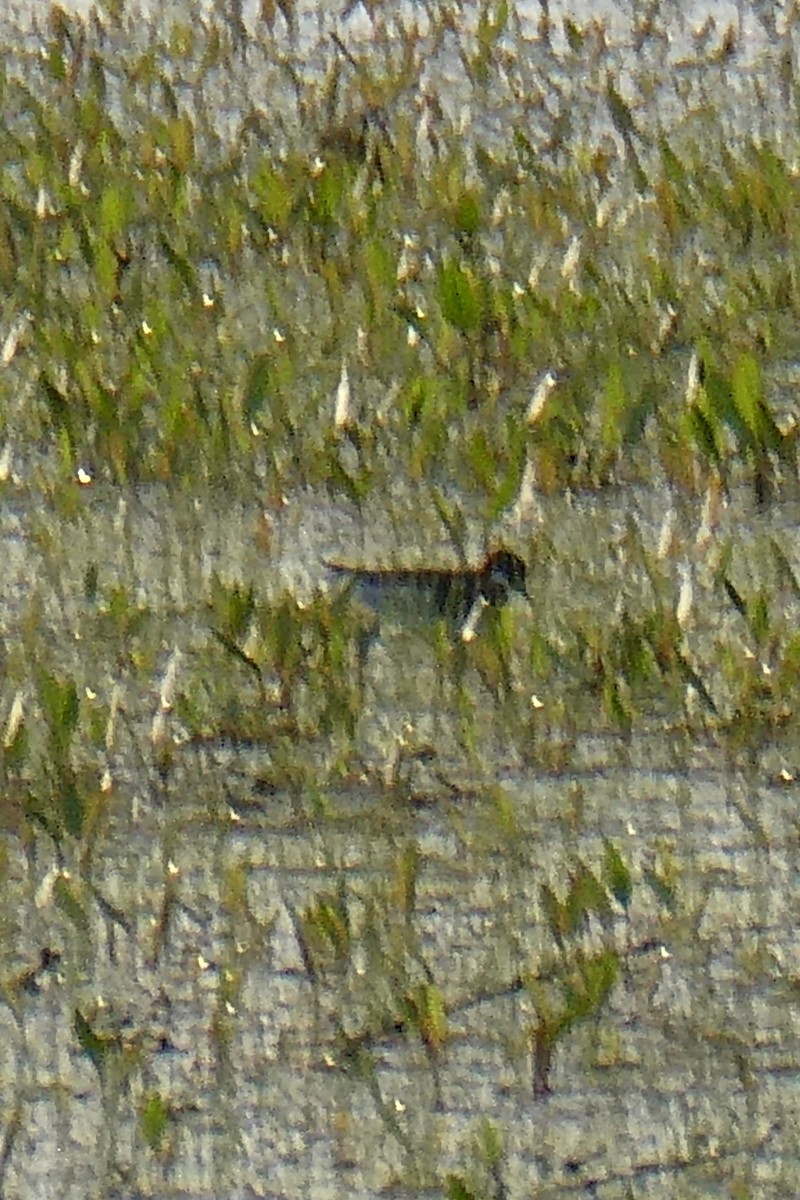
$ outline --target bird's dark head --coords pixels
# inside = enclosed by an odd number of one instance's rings
[[[481,591],[484,597],[490,604],[501,605],[507,601],[512,591],[527,597],[526,580],[526,564],[517,554],[505,549],[499,549],[489,555],[481,572]]]

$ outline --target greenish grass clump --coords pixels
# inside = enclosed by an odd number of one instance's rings
[[[624,95],[599,33],[568,22],[560,51],[546,22],[534,51],[514,5],[483,6],[475,30],[455,32],[472,125],[428,81],[444,41],[454,33],[447,11],[430,10],[426,34],[378,4],[370,46],[329,39],[316,72],[305,70],[290,4],[249,31],[235,21],[141,22],[132,41],[126,6],[85,21],[54,6],[39,31],[37,54],[4,46],[0,261],[7,370],[0,396],[0,415],[18,453],[44,444],[66,471],[85,463],[116,480],[251,481],[266,477],[272,489],[322,480],[362,500],[391,475],[455,479],[495,514],[511,501],[529,461],[546,489],[646,476],[659,466],[672,481],[696,489],[709,471],[750,481],[763,496],[796,461],[794,423],[783,421],[770,380],[776,364],[795,349],[785,314],[796,302],[794,144],[731,132],[723,76],[700,110],[686,101],[666,127],[641,72],[637,97]],[[561,96],[564,75],[588,70],[594,82],[583,106],[578,93],[550,109],[543,100]],[[352,382],[352,411],[338,426],[332,401],[343,361]],[[706,92],[716,47],[705,45],[692,67]],[[531,405],[537,381],[549,370],[559,382],[547,402]],[[489,95],[505,115],[498,130],[486,106]],[[690,360],[699,364],[699,382],[686,394]],[[346,436],[358,446],[355,458],[339,454]],[[541,112],[537,138],[525,113]],[[596,99],[608,117],[597,128]]]

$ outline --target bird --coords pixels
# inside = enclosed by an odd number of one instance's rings
[[[487,607],[502,608],[514,592],[527,598],[527,571],[525,562],[514,552],[502,548],[492,551],[479,565],[450,568],[374,568],[327,560],[325,564],[335,575],[346,578],[372,608],[381,608],[383,599],[400,590],[415,597],[427,596],[432,602],[433,614],[451,620],[464,630],[476,623],[479,611]]]

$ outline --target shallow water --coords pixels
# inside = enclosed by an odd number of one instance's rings
[[[743,1186],[764,1196],[795,1192],[797,1031],[793,995],[800,954],[796,931],[797,838],[793,782],[779,771],[798,760],[795,734],[762,749],[759,766],[733,762],[713,734],[666,728],[656,711],[628,737],[613,733],[590,695],[566,715],[549,694],[526,726],[517,703],[496,703],[471,672],[462,691],[441,677],[432,645],[396,619],[370,650],[356,744],[364,764],[359,775],[332,772],[331,744],[323,735],[254,746],[210,739],[183,743],[179,710],[165,714],[174,756],[167,773],[157,770],[151,723],[159,708],[159,679],[123,672],[120,727],[108,743],[111,801],[88,864],[76,842],[64,844],[70,884],[55,875],[50,839],[38,833],[25,853],[17,835],[5,834],[3,1094],[25,1112],[24,1128],[8,1127],[4,1196],[374,1196],[389,1188],[420,1196],[451,1172],[478,1182],[489,1168],[479,1148],[491,1127],[502,1146],[498,1169],[508,1195],[566,1196],[590,1187],[599,1195],[709,1196]],[[258,544],[259,514],[206,501],[183,505],[157,490],[126,499],[88,490],[69,519],[49,514],[45,551],[40,510],[21,497],[3,512],[2,634],[10,645],[36,594],[57,657],[106,701],[117,666],[112,645],[89,641],[83,573],[90,559],[149,606],[163,649],[182,648],[176,691],[192,691],[193,662],[208,638],[202,603],[214,571],[274,596],[314,580],[325,557],[352,543],[354,513],[310,493],[292,498],[275,526],[272,561]],[[536,613],[512,604],[515,689],[533,682],[519,653],[536,625],[551,630],[645,596],[645,582],[627,557],[630,521],[656,546],[665,496],[644,492],[543,503],[548,555],[538,562]],[[613,840],[634,873],[631,905],[588,920],[576,943],[584,956],[613,946],[626,966],[606,1005],[555,1047],[548,1098],[534,1098],[529,1037],[537,1016],[532,992],[519,981],[552,969],[559,957],[540,904],[544,884],[563,896],[578,862],[599,872],[605,838]],[[797,561],[796,512],[754,513],[744,495],[725,513],[720,539],[735,529],[737,570],[758,579],[768,536]],[[345,891],[352,953],[311,977],[296,924],[310,903]],[[433,1060],[412,1031],[382,1027],[396,992],[420,987],[429,974],[443,991],[447,1032]],[[73,1031],[76,1007],[116,1041],[102,1083]],[[140,1117],[143,1096],[167,1096],[172,1116],[159,1154],[146,1147]],[[698,562],[697,646],[726,621]],[[13,983],[47,945],[62,954],[37,993],[16,993]],[[409,525],[372,512],[358,535],[363,547]],[[403,864],[412,850],[417,864],[413,908],[402,907]],[[673,902],[647,884],[650,873],[673,882]],[[363,1049],[343,1055],[342,1036],[364,1037]],[[677,518],[690,546],[692,511]],[[141,633],[139,654],[149,662],[149,634]]]

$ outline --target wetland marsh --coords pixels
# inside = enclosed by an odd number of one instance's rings
[[[171,5],[155,16],[111,0],[82,17],[54,5],[23,29],[3,24],[0,244],[0,921],[0,1193],[8,1198],[442,1197],[447,1199],[789,1196],[798,1193],[798,705],[800,554],[797,453],[798,315],[798,9],[742,5],[694,22],[674,3],[629,4],[606,23],[547,5],[261,6],[260,13]],[[407,586],[383,599],[386,571],[434,590],[432,613]],[[467,585],[454,622],[445,619],[452,577]],[[341,584],[330,563],[366,571],[356,587]]]

